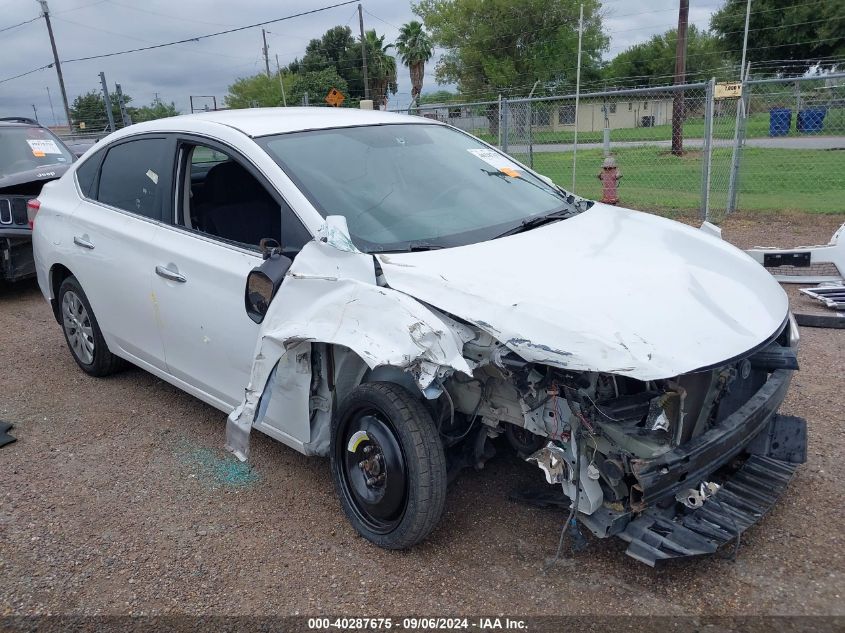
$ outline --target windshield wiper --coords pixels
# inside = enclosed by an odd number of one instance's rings
[[[442,249],[443,245],[426,242],[412,242],[408,244],[407,251],[411,252],[415,252],[426,251],[431,250]]]
[[[547,214],[522,220],[520,224],[493,238],[496,239],[524,232],[543,225],[560,220],[564,220],[577,215],[581,211],[565,208],[558,209]]]

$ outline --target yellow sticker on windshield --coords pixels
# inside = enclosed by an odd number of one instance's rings
[[[514,169],[507,167],[500,167],[499,170],[501,172],[512,178],[516,178],[520,177],[520,173]]]
[[[41,151],[33,149],[32,152],[35,157],[45,157],[45,153]]]

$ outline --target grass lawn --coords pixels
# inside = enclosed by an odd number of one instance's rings
[[[611,142],[671,140],[671,124],[645,128],[621,128],[611,130]],[[845,135],[845,108],[829,109],[824,121],[822,135]],[[751,114],[747,123],[747,138],[760,138],[769,136],[769,112]],[[574,133],[565,131],[549,132],[535,131],[533,135],[535,144],[564,143],[573,143]],[[714,136],[718,138],[733,138],[735,123],[735,113],[728,116],[714,118]],[[703,117],[686,121],[684,125],[684,136],[688,139],[700,139],[704,137],[704,126]],[[592,132],[578,132],[579,143],[603,143],[603,130]],[[473,133],[489,143],[496,144],[499,140],[488,133],[477,130]],[[793,111],[791,128],[788,136],[807,136],[796,131],[796,112]],[[525,143],[524,139],[511,140],[511,144]]]
[[[767,148],[744,148],[740,171],[739,211],[793,211],[834,214],[845,213],[845,151],[771,149]],[[620,148],[614,153],[623,176],[619,191],[622,206],[658,212],[669,215],[696,213],[699,209],[701,192],[701,153],[693,150],[682,157],[673,157],[665,148]],[[592,199],[601,198],[601,184],[597,177],[603,158],[601,150],[578,151],[576,193]],[[730,148],[713,149],[711,176],[711,208],[716,216],[723,212],[726,202],[731,152]],[[534,153],[534,169],[552,178],[558,184],[568,189],[572,186],[571,174],[572,152]],[[527,156],[513,155],[517,159],[527,163]]]

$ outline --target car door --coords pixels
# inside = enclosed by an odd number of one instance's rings
[[[293,217],[288,207],[248,161],[232,149],[205,139],[183,138],[178,142],[174,214],[171,222],[162,227],[150,249],[154,260],[153,290],[158,302],[158,322],[164,346],[168,374],[194,388],[196,395],[226,412],[241,402],[249,380],[259,328],[246,314],[244,300],[245,284],[249,272],[264,261],[258,244],[261,238],[282,239],[281,226]],[[294,232],[298,244],[288,243],[287,253],[293,256],[310,237],[300,225]]]
[[[69,268],[79,281],[90,302],[110,350],[141,366],[149,365],[164,370],[164,349],[156,321],[158,316],[156,298],[151,292],[153,261],[149,248],[164,213],[169,213],[172,172],[173,139],[165,135],[143,135],[115,142],[89,158],[80,167],[76,176],[82,199],[70,221],[72,229]]]

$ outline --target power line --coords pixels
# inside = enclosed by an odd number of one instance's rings
[[[19,27],[33,22],[40,19],[40,15],[29,20],[0,29],[0,33],[14,29]]]
[[[248,25],[224,30],[217,32],[184,39],[175,41],[109,53],[62,60],[65,63],[70,63],[110,57],[132,53],[162,48],[192,42],[197,42],[201,40],[259,27],[308,15],[351,4],[359,0],[348,0],[339,3],[278,18]]]
[[[0,84],[22,77],[32,74],[39,71],[47,69],[53,67],[52,63],[45,65],[25,72],[17,75],[0,80]]]
[[[96,31],[135,41],[152,44],[149,40],[126,34],[66,19],[67,18],[55,18],[59,21],[79,27]],[[226,58],[240,60],[250,59],[251,58],[240,56],[234,56],[212,51],[199,50],[188,47],[179,47],[179,50],[191,53],[198,54],[209,55]]]

